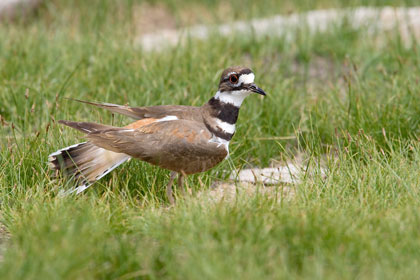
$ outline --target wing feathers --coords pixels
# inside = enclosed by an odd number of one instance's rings
[[[60,120],[59,123],[71,127],[80,131],[84,133],[91,133],[105,130],[114,128],[116,127],[111,126],[94,123],[88,122],[74,122],[70,121]]]
[[[131,156],[173,171],[182,171],[188,174],[204,171],[214,166],[224,159],[228,154],[228,147],[218,142],[212,141],[212,134],[208,131],[203,123],[183,119],[177,120],[148,123],[135,128],[127,127],[115,127],[92,123],[61,121],[61,123],[81,131],[87,134],[88,143],[106,150]],[[84,162],[82,158],[79,160],[85,164],[82,168],[90,169],[89,162]],[[74,154],[74,158],[78,160],[78,154]]]
[[[163,118],[167,116],[175,116],[179,119],[185,119],[196,120],[196,118],[201,118],[201,114],[199,114],[200,107],[186,106],[178,105],[174,106],[170,105],[166,105],[143,107],[133,107],[108,103],[99,103],[86,101],[75,99],[68,98],[68,99],[82,103],[87,104],[108,110],[109,111],[127,116],[137,120],[139,119],[154,118],[158,119]]]
[[[105,109],[114,113],[116,113],[128,116],[135,119],[140,119],[145,118],[145,111],[144,113],[141,107],[139,107],[139,108],[121,105],[114,104],[110,103],[99,103],[86,101],[75,99],[69,99],[71,100],[90,105]]]

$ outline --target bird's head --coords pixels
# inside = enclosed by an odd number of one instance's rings
[[[230,67],[223,71],[220,79],[218,93],[215,97],[227,103],[231,103],[236,106],[240,106],[245,97],[246,97],[252,93],[257,93],[265,96],[267,94],[254,83],[255,76],[251,69],[244,67]]]

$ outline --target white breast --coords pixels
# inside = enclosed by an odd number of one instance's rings
[[[234,134],[236,129],[236,125],[234,124],[230,124],[226,122],[224,122],[217,118],[214,118],[215,121],[217,126],[225,132],[225,133]]]

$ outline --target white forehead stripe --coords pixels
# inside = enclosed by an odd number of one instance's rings
[[[252,73],[248,74],[242,74],[239,78],[239,84],[249,84],[254,82],[255,77],[256,76]]]

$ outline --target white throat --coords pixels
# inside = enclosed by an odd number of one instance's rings
[[[227,91],[223,92],[217,91],[216,96],[215,94],[215,99],[219,100],[224,103],[228,103],[233,105],[236,107],[240,107],[245,98],[250,94],[252,93],[247,90],[241,90],[239,91],[235,91],[229,92]]]

